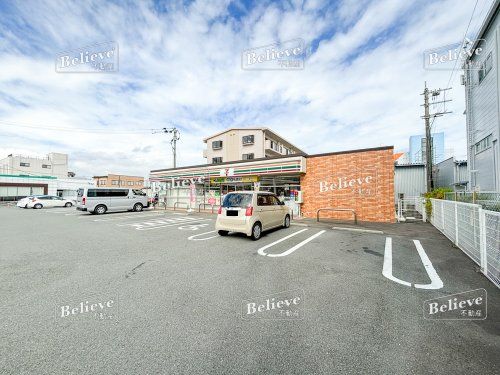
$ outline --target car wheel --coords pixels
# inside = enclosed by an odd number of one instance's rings
[[[72,205],[72,203],[68,202],[65,204],[65,207],[71,207]]]
[[[95,206],[94,213],[99,215],[102,214],[106,213],[107,209],[107,207],[103,205],[98,205],[96,208]]]
[[[137,203],[133,206],[133,210],[136,212],[139,212],[143,210],[143,205],[141,203]]]
[[[218,233],[220,236],[227,236],[229,232],[224,230],[219,230]]]
[[[260,239],[262,232],[262,228],[260,223],[255,223],[252,228],[252,232],[251,236],[252,240],[256,241],[256,240]]]
[[[286,215],[284,221],[283,227],[285,228],[289,228],[290,226],[290,216],[288,215]]]
[[[33,208],[36,209],[40,209],[44,206],[43,205],[38,203],[36,204],[35,204]]]

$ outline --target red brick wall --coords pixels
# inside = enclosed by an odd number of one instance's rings
[[[394,195],[394,171],[393,150],[393,147],[370,149],[306,157],[306,174],[301,177],[301,188],[303,196],[302,215],[309,218],[315,218],[317,209],[322,208],[349,208],[355,210],[359,221],[384,222],[395,222]],[[352,219],[352,214],[339,212],[322,212],[320,217],[339,219]]]

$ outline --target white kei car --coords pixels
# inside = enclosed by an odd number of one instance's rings
[[[52,207],[71,207],[75,204],[74,200],[60,197],[56,196],[44,195],[36,195],[34,196],[30,196],[22,199],[17,202],[16,206],[23,208],[31,208],[38,209]]]
[[[230,232],[236,232],[243,233],[255,240],[259,239],[263,231],[279,227],[289,228],[290,224],[290,212],[288,207],[284,205],[275,194],[269,192],[251,191],[239,191],[229,193],[224,197],[222,206],[219,209],[215,227],[219,235],[226,236]]]

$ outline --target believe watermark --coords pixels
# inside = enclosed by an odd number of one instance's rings
[[[281,292],[266,296],[252,298],[248,300],[242,300],[241,313],[243,319],[261,319],[284,320],[291,320],[302,319],[304,316],[304,312],[302,307],[304,302],[304,292],[300,290],[289,291]]]
[[[65,304],[58,304],[55,308],[55,316],[56,320],[92,319],[99,320],[117,320],[118,314],[118,300],[116,297],[108,298],[98,298],[94,297],[78,301],[80,302]]]
[[[478,289],[441,297],[424,301],[423,308],[424,318],[434,320],[483,320],[487,318],[487,293],[485,289]]]
[[[482,69],[481,68],[482,59],[478,58],[483,52],[481,45],[484,40],[480,39],[476,41],[472,41],[466,38],[465,41],[435,48],[424,51],[423,56],[423,67],[427,70],[447,70],[460,69],[462,68],[472,70]],[[472,49],[475,45],[477,48]]]
[[[57,55],[55,63],[55,71],[61,73],[97,73],[118,72],[118,60],[119,54],[118,43],[114,42],[106,42],[84,47],[70,51],[62,52]]]
[[[306,53],[305,41],[299,38],[299,39],[290,40],[264,46],[251,48],[242,52],[241,61],[241,66],[243,70],[300,70],[304,69],[304,64]]]

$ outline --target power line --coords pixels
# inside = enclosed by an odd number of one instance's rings
[[[461,48],[465,48],[465,41],[467,37],[467,33],[471,24],[477,5],[479,0],[476,0],[472,13],[469,20],[468,24],[461,42]],[[447,83],[445,87],[449,87],[450,84],[453,78],[457,65],[458,61],[458,57],[455,61],[454,65]],[[434,124],[435,118],[433,118],[433,120],[430,126],[431,126],[431,131],[437,131],[432,129],[432,128]],[[442,112],[445,112],[446,108],[446,105],[444,101],[443,104]]]
[[[3,121],[0,120],[0,125],[16,127],[46,130],[62,131],[73,132],[107,134],[147,134],[160,129],[147,129],[127,130],[113,129],[91,128],[76,128],[58,127],[46,126],[42,125],[22,124]]]
[[[174,127],[170,128],[163,128],[159,130],[152,130],[153,134],[162,132],[163,133],[170,133],[172,134],[172,138],[170,142],[171,144],[173,155],[173,167],[176,168],[176,153],[177,155],[176,148],[176,143],[180,138],[180,133],[178,129]]]
[[[424,108],[424,116],[420,116],[425,120],[425,154],[426,176],[426,182],[427,192],[430,192],[434,187],[432,168],[433,168],[433,140],[431,134],[431,127],[430,118],[433,118],[433,124],[435,118],[451,112],[450,111],[436,112],[431,114],[429,109],[430,105],[429,100],[429,93],[433,100],[442,93],[441,91],[445,92],[451,88],[433,90],[429,90],[425,81],[424,92],[420,95],[424,95],[424,104],[422,105]],[[445,99],[440,102],[435,102],[432,104],[445,103],[451,101]]]

